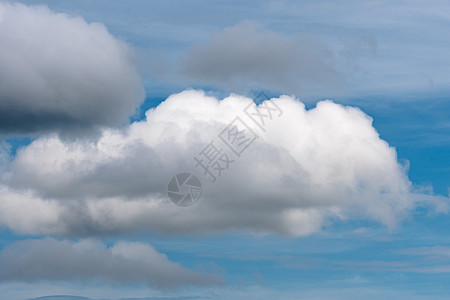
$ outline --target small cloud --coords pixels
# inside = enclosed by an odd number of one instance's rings
[[[92,299],[84,297],[77,296],[63,295],[56,295],[52,296],[46,296],[35,298],[28,299],[31,300],[92,300]]]
[[[83,240],[76,242],[65,240],[61,241],[51,238],[40,240],[27,240],[16,242],[2,249],[0,253],[0,280],[5,281],[16,281],[33,282],[46,280],[53,281],[77,281],[98,280],[106,282],[125,284],[138,283],[148,283],[149,286],[159,288],[173,288],[185,285],[205,285],[218,284],[222,281],[219,275],[197,273],[169,260],[166,255],[159,253],[151,245],[140,243],[118,242],[112,246],[108,247],[100,241],[92,240]],[[51,296],[58,298],[67,296]],[[68,298],[72,299],[84,299],[82,298]]]

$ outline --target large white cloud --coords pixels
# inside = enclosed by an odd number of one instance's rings
[[[64,14],[54,13],[44,6],[27,6],[20,4],[0,3],[0,130],[4,133],[28,133],[43,130],[77,130],[91,128],[97,125],[112,125],[124,123],[143,99],[144,95],[139,76],[132,63],[131,49],[124,43],[113,37],[102,23],[88,23],[80,17],[71,17]]]
[[[143,243],[119,242],[109,247],[100,241],[87,239],[76,242],[66,240],[62,241],[48,238],[41,240],[29,240],[19,241],[5,247],[0,253],[0,278],[3,282],[8,281],[23,281],[30,282],[46,280],[73,281],[99,280],[111,283],[148,283],[151,287],[164,288],[178,287],[184,285],[205,285],[221,283],[221,279],[218,275],[197,273],[169,260],[166,255],[160,253],[151,246]]]
[[[264,132],[242,112],[253,100],[234,94],[221,101],[202,92],[190,90],[171,96],[157,107],[148,111],[146,120],[134,123],[122,130],[106,129],[98,141],[86,140],[66,141],[52,135],[44,136],[18,151],[17,156],[8,166],[0,193],[0,222],[11,229],[24,233],[44,233],[66,235],[89,235],[140,230],[168,234],[194,234],[241,230],[263,233],[275,233],[299,236],[314,232],[335,219],[360,218],[375,220],[392,227],[411,209],[415,207],[417,199],[411,192],[411,187],[403,166],[398,162],[395,149],[382,140],[372,125],[372,119],[357,108],[341,106],[330,101],[320,101],[314,109],[306,110],[302,102],[287,96],[272,100],[284,113],[267,122]],[[171,204],[166,195],[167,184],[172,176],[183,171],[195,173],[203,181],[203,197],[195,206],[183,209]],[[234,161],[213,184],[192,159],[212,141],[225,150]],[[238,115],[259,136],[239,157],[235,156],[219,139],[220,132]]]

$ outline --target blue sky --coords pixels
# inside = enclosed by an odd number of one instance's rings
[[[449,55],[450,40],[445,30],[449,24],[449,4],[444,1],[345,1],[337,3],[324,1],[128,1],[21,1],[22,5],[12,2],[0,2],[0,54],[0,111],[0,227],[0,294],[2,299],[158,299],[376,299],[447,299],[450,292],[450,245],[448,208],[450,189]],[[215,185],[208,182],[190,160],[236,116],[243,117],[241,108],[261,91],[277,100],[284,113],[258,140]],[[201,201],[191,208],[174,207],[163,192],[169,179],[178,170],[188,170],[198,175],[205,187]]]

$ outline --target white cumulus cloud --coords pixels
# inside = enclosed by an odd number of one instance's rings
[[[284,112],[267,121],[264,132],[242,111],[253,100],[235,94],[221,100],[206,95],[201,91],[188,90],[171,96],[157,107],[146,112],[146,120],[133,123],[125,129],[105,129],[98,140],[64,140],[55,135],[42,136],[18,151],[16,156],[8,165],[0,195],[0,222],[11,229],[24,233],[42,233],[66,235],[91,235],[142,230],[166,234],[191,234],[214,233],[235,230],[301,236],[317,231],[334,220],[352,218],[375,220],[390,227],[395,226],[416,204],[418,198],[412,192],[405,168],[398,161],[395,149],[382,139],[372,125],[372,119],[357,108],[339,105],[329,101],[320,101],[314,109],[306,110],[304,104],[293,97],[285,96],[271,100]],[[193,172],[203,183],[203,193],[199,203],[189,208],[181,208],[174,205],[167,199],[166,188],[171,177],[180,172]],[[233,161],[214,184],[195,163],[194,159],[211,141],[224,150]],[[238,158],[217,136],[238,115],[258,137]]]

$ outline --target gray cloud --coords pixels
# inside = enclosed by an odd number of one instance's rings
[[[448,17],[444,12],[450,9],[447,1],[437,0],[431,5],[422,1],[341,1],[336,3],[328,1],[310,1],[299,3],[295,1],[234,1],[235,5],[225,2],[216,2],[198,6],[196,1],[174,1],[170,3],[154,1],[136,1],[133,6],[118,2],[111,6],[107,0],[93,5],[86,2],[39,0],[58,11],[74,11],[90,20],[102,20],[112,32],[126,39],[141,49],[144,54],[139,64],[144,75],[148,93],[164,96],[176,90],[180,90],[195,84],[188,76],[180,76],[175,67],[179,57],[190,47],[197,45],[205,45],[195,49],[207,49],[212,43],[207,42],[212,32],[217,32],[215,36],[225,35],[223,29],[248,20],[253,20],[268,30],[254,30],[261,36],[273,31],[282,37],[283,42],[303,44],[299,34],[306,34],[333,54],[331,58],[326,54],[324,60],[333,62],[333,69],[345,74],[342,95],[325,82],[315,95],[303,82],[298,82],[298,87],[293,93],[290,89],[281,91],[295,94],[303,99],[305,94],[311,94],[309,99],[343,96],[368,101],[367,96],[380,95],[387,96],[391,102],[407,98],[428,100],[431,92],[437,96],[447,89],[450,59],[448,53],[450,38],[444,34],[435,34],[448,26]],[[197,87],[216,85],[231,86],[229,81],[216,83],[215,79],[200,75]],[[243,90],[250,84],[243,79],[239,88]],[[275,84],[276,79],[268,85],[280,90]],[[258,82],[250,88],[256,89],[262,85]],[[36,0],[22,0],[34,4]],[[305,47],[311,43],[307,37]],[[242,39],[242,44],[250,44]],[[293,68],[288,65],[287,72]],[[213,62],[214,67],[220,62]],[[264,47],[274,47],[269,44]]]
[[[78,242],[62,241],[48,238],[41,240],[27,240],[16,242],[5,247],[0,253],[0,280],[5,281],[22,281],[31,282],[45,280],[55,281],[88,280],[98,280],[124,284],[146,282],[152,287],[163,288],[171,288],[186,285],[207,285],[220,283],[221,279],[218,275],[197,273],[183,267],[176,263],[169,261],[166,255],[159,253],[150,245],[139,243],[119,242],[110,247],[106,247],[102,242],[91,240],[83,240]]]
[[[337,90],[344,79],[342,74],[333,66],[335,64],[333,54],[328,48],[317,41],[304,35],[299,35],[291,37],[287,37],[275,32],[258,28],[254,23],[243,22],[212,35],[209,44],[192,47],[185,56],[181,64],[182,71],[188,76],[199,79],[204,83],[210,83],[240,91],[253,87],[271,89],[294,93],[301,96],[312,93],[317,93],[319,89]]]
[[[28,299],[31,300],[91,300],[93,299],[79,296],[61,295],[56,295],[52,296],[45,296],[36,298]]]
[[[143,99],[143,90],[139,77],[131,61],[131,49],[124,43],[116,39],[109,33],[104,25],[99,23],[87,23],[84,19],[63,14],[57,14],[42,6],[27,6],[20,4],[0,3],[0,78],[0,130],[4,133],[32,133],[44,130],[84,130],[100,125],[113,125],[125,123]]]
[[[184,297],[182,296],[180,297],[161,297],[129,298],[119,298],[121,299],[115,298],[114,300],[196,300],[204,298],[205,297],[192,297],[188,296]],[[63,295],[55,295],[53,296],[45,296],[36,298],[28,299],[31,300],[97,300],[95,299],[77,296]],[[114,299],[109,299],[103,298],[100,300],[112,300]]]

